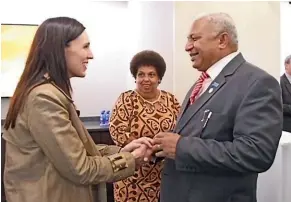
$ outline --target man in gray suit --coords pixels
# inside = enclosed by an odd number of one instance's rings
[[[190,55],[193,67],[203,74],[189,91],[183,103],[174,133],[158,133],[154,139],[156,150],[161,149],[155,156],[166,157],[161,186],[161,202],[256,202],[256,188],[258,173],[268,170],[273,162],[282,132],[282,104],[280,87],[277,80],[261,69],[247,62],[238,50],[237,32],[233,21],[229,15],[222,13],[214,13],[198,17],[194,22],[189,33],[186,50]]]
[[[280,84],[282,92],[283,106],[283,130],[289,132],[291,132],[291,55],[290,55],[286,57],[285,62],[285,73],[281,76],[280,80]]]

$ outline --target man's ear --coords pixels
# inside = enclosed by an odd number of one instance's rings
[[[230,37],[228,33],[224,32],[220,34],[219,39],[219,48],[222,49],[226,48],[230,42]]]

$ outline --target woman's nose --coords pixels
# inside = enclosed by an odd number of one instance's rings
[[[144,80],[148,81],[149,80],[149,76],[147,74],[144,78]]]
[[[89,50],[88,54],[87,58],[88,56],[88,59],[93,59],[94,58],[93,54],[91,50]]]

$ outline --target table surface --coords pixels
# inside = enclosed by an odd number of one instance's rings
[[[84,125],[89,132],[98,131],[109,131],[109,127],[107,126],[101,126],[100,127],[99,122],[93,121],[84,121],[84,123],[83,121]]]

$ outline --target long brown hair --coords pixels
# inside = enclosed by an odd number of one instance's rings
[[[33,39],[23,72],[18,83],[15,91],[10,101],[9,108],[4,126],[6,130],[10,127],[13,128],[15,127],[16,118],[22,109],[30,88],[43,80],[44,75],[48,74],[51,80],[67,94],[71,97],[71,92],[72,90],[65,57],[65,48],[70,42],[78,37],[86,29],[83,25],[75,19],[67,17],[58,17],[54,18],[50,18],[44,21],[38,28]]]

